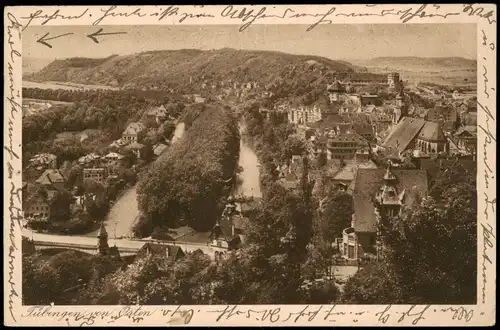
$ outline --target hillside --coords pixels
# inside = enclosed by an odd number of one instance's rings
[[[194,50],[177,50],[153,51],[121,56],[113,56],[102,59],[95,59],[73,58],[54,61],[40,71],[25,77],[26,79],[39,82],[46,81],[55,81],[107,85],[125,87],[136,87],[155,86],[159,88],[177,85],[188,85],[191,78],[191,84],[206,82],[212,83],[231,80],[235,82],[257,82],[261,85],[275,82],[278,79],[287,79],[290,75],[304,77],[310,82],[321,77],[328,72],[340,75],[352,75],[355,69],[350,63],[343,61],[336,61],[317,56],[295,55],[277,52],[265,51],[248,51],[229,49],[228,48],[210,51]]]

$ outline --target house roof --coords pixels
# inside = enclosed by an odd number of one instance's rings
[[[354,122],[352,125],[352,129],[359,134],[373,134],[373,126],[366,122]]]
[[[153,147],[153,151],[156,156],[158,156],[162,154],[166,149],[168,146],[164,144],[160,143],[158,144],[157,144]]]
[[[47,153],[39,153],[41,154],[37,154],[30,159],[30,163],[37,164],[47,164],[57,159],[57,156],[53,154]]]
[[[132,143],[125,148],[129,149],[138,150],[144,147],[144,145],[140,143],[136,142],[134,142]]]
[[[145,256],[149,253],[155,255],[161,256],[162,255],[166,257],[166,261],[170,263],[175,261],[179,257],[181,257],[185,255],[183,251],[180,247],[181,246],[163,244],[153,243],[145,243],[140,249],[137,253],[137,258],[141,258]],[[167,250],[168,252],[168,258],[167,255]]]
[[[382,168],[377,169],[359,169],[356,175],[354,185],[353,197],[355,216],[354,227],[356,232],[376,232],[377,222],[373,201],[374,198],[386,182],[384,176],[387,170]],[[412,205],[416,200],[417,196],[422,197],[426,197],[428,191],[427,174],[425,170],[401,169],[391,169],[391,174],[395,177],[394,184],[398,194],[405,192],[404,205]]]
[[[78,161],[79,163],[83,163],[84,164],[101,158],[100,156],[95,153],[92,153],[88,154],[79,158]]]
[[[418,138],[421,139],[428,141],[446,141],[446,139],[442,130],[439,124],[434,122],[426,121],[420,132]]]
[[[105,156],[103,157],[109,159],[113,159],[115,158],[120,159],[124,158],[124,156],[115,152],[111,152],[109,153]]]
[[[155,116],[165,116],[167,115],[167,111],[163,104],[159,106],[153,107],[148,110],[147,113],[148,115]]]
[[[458,118],[458,113],[456,108],[454,107],[442,105],[438,105],[433,108],[429,109],[426,113],[426,116],[427,114],[429,120],[435,120],[444,117],[450,117],[449,120],[456,121]]]
[[[354,133],[342,133],[337,135],[330,138],[329,137],[329,142],[353,142],[357,143],[361,145],[367,145],[367,141],[363,137],[358,134],[353,132]]]
[[[461,136],[459,135],[465,136],[469,135],[470,136],[476,136],[477,134],[477,126],[473,126],[469,125],[467,126],[462,127],[454,134],[457,136]]]
[[[129,124],[123,133],[124,134],[136,135],[137,134],[140,132],[145,128],[143,124],[139,122],[134,122]]]
[[[63,175],[61,174],[59,170],[55,169],[46,169],[42,174],[36,181],[37,184],[46,185],[50,185],[56,183],[64,183],[65,179]]]
[[[404,117],[391,131],[383,144],[383,147],[396,149],[399,153],[407,149],[409,144],[415,139],[422,128],[425,124],[425,121],[422,119],[413,118],[409,117]]]

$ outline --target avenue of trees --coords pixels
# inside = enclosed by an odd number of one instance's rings
[[[185,134],[182,140],[172,146],[169,152],[163,155],[140,177],[138,186],[139,206],[141,213],[141,218],[134,230],[137,236],[142,236],[150,234],[154,227],[175,227],[184,221],[195,230],[206,231],[211,229],[222,210],[224,198],[229,194],[236,173],[239,150],[239,131],[236,119],[229,108],[206,107],[199,115]]]

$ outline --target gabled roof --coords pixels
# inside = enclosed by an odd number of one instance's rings
[[[111,152],[109,153],[105,156],[103,157],[107,159],[112,159],[116,158],[119,159],[123,159],[124,157],[124,156],[115,152]]]
[[[153,147],[153,151],[156,156],[158,156],[162,154],[166,149],[168,146],[164,144],[160,143],[158,144],[157,144]]]
[[[421,119],[407,117],[405,117],[393,128],[383,144],[383,147],[396,149],[399,152],[406,150],[411,142],[415,139],[425,124],[425,120]]]
[[[126,149],[138,150],[143,148],[144,146],[143,144],[136,142],[131,143],[130,145],[126,146]]]
[[[137,258],[141,258],[147,255],[148,253],[154,255],[161,256],[165,256],[166,260],[168,263],[172,262],[185,255],[183,251],[179,246],[173,245],[162,244],[154,243],[145,243],[137,253]],[[168,252],[168,258],[167,255],[167,250]]]
[[[36,181],[37,184],[46,185],[51,185],[55,183],[64,183],[65,179],[63,175],[61,174],[59,170],[55,169],[46,169],[42,174]]]
[[[473,137],[477,136],[477,128],[476,126],[472,126],[468,125],[470,126],[465,126],[460,128],[455,134],[455,136],[469,136]]]
[[[438,123],[426,121],[420,132],[418,138],[421,139],[428,141],[446,141],[446,138],[439,124]]]
[[[376,195],[385,184],[384,175],[387,169],[359,169],[356,175],[354,185],[353,197],[355,216],[354,227],[356,232],[376,232],[377,222],[373,201]],[[416,200],[417,195],[420,197],[426,197],[428,192],[427,174],[425,170],[390,169],[395,178],[394,186],[400,194],[404,190],[404,205],[412,205]]]
[[[145,128],[143,124],[139,122],[134,122],[129,124],[123,133],[124,134],[128,134],[135,135],[142,131]]]

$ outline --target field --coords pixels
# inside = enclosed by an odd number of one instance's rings
[[[23,87],[26,88],[54,89],[75,90],[81,90],[79,91],[88,90],[118,90],[118,88],[109,86],[101,85],[81,84],[66,82],[59,82],[49,81],[41,83],[39,82],[35,82],[23,80]]]

